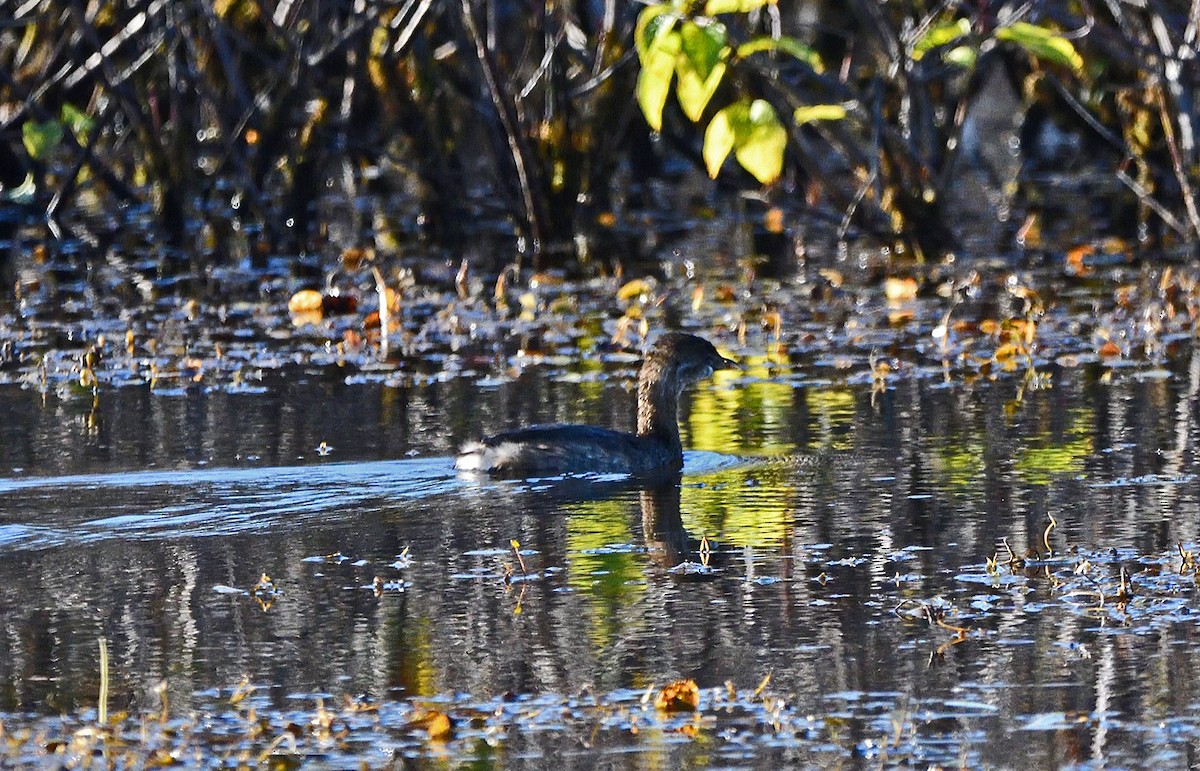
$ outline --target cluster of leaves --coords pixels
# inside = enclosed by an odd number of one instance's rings
[[[817,72],[822,70],[820,57],[812,48],[791,37],[758,35],[736,46],[730,45],[728,26],[718,19],[721,14],[744,13],[766,5],[766,0],[708,0],[701,14],[687,15],[683,5],[668,3],[651,4],[640,15],[634,39],[642,66],[637,85],[637,98],[650,127],[657,131],[662,129],[663,112],[674,82],[679,107],[691,122],[700,122],[731,67],[752,55],[775,52],[791,55]],[[776,181],[782,172],[787,133],[770,101],[742,96],[716,111],[706,127],[702,153],[708,173],[715,178],[731,150],[740,164],[764,185]],[[843,105],[808,105],[795,110],[796,123],[841,119],[847,114]]]
[[[816,26],[766,0],[671,0],[636,9],[609,4],[602,14],[556,6],[540,14],[489,13],[478,0],[362,5],[285,5],[270,13],[257,2],[59,4],[33,0],[0,33],[0,203],[45,219],[53,233],[103,242],[111,222],[86,221],[78,206],[83,191],[96,193],[110,212],[119,204],[153,209],[166,242],[181,251],[201,246],[214,258],[320,250],[331,222],[318,211],[320,190],[350,178],[345,198],[391,186],[414,199],[411,219],[381,211],[348,237],[392,248],[409,236],[452,246],[473,218],[507,220],[537,268],[584,254],[578,234],[615,225],[614,178],[631,184],[657,173],[647,154],[647,127],[672,139],[665,146],[693,156],[714,177],[731,155],[758,183],[805,189],[804,200],[844,236],[853,229],[921,254],[941,255],[959,244],[945,201],[955,184],[966,116],[988,94],[987,81],[998,72],[1015,86],[1029,125],[1049,121],[1101,150],[1094,161],[1126,187],[1137,214],[1128,230],[1192,241],[1200,231],[1194,193],[1197,150],[1187,97],[1197,87],[1185,10],[1157,3],[1078,10],[1072,7],[899,3],[816,4]],[[693,148],[691,124],[703,127],[699,154]],[[1038,191],[1017,186],[1017,192],[1034,201]]]
[[[1182,29],[1182,10],[1152,6],[1137,12],[1114,7],[1076,15],[1066,9],[1011,9],[1005,6],[850,3],[841,44],[820,46],[780,33],[782,10],[764,0],[672,0],[648,6],[640,15],[635,39],[642,66],[636,93],[649,125],[664,129],[664,111],[674,87],[675,103],[690,122],[704,125],[702,155],[709,174],[716,177],[729,153],[761,183],[773,183],[785,174],[785,158],[791,156],[812,200],[825,201],[846,230],[849,223],[922,254],[939,255],[954,249],[958,241],[945,204],[957,181],[967,115],[994,94],[993,75],[1002,74],[1020,95],[1026,125],[1021,137],[1033,146],[1044,120],[1060,124],[1086,144],[1101,147],[1098,170],[1122,182],[1137,205],[1139,232],[1165,230],[1186,243],[1200,237],[1200,222],[1193,196],[1198,152],[1186,96],[1196,87],[1195,75],[1184,66],[1194,41]],[[764,15],[773,21],[770,36],[756,32]],[[1018,187],[1030,207],[1040,196]],[[1030,147],[1024,160],[1031,166],[1036,151]],[[687,125],[665,129],[688,135]]]

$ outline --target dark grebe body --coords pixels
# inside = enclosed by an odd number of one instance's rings
[[[644,359],[638,378],[638,428],[636,434],[585,425],[561,425],[535,426],[502,433],[464,446],[454,465],[458,469],[511,477],[589,473],[615,473],[638,474],[680,470],[683,460],[678,424],[678,401],[684,389],[708,377],[717,369],[738,368],[736,363],[721,356],[709,342],[697,336],[681,333],[668,333],[659,339]]]

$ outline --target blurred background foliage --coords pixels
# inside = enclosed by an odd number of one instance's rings
[[[607,270],[619,261],[647,257],[695,218],[748,213],[758,235],[787,253],[864,238],[907,260],[938,260],[955,253],[1038,248],[1108,235],[1153,254],[1190,254],[1200,230],[1195,198],[1198,4],[1182,2],[931,2],[714,0],[644,5],[623,0],[500,2],[496,0],[280,0],[8,0],[0,42],[0,262],[39,248],[76,259],[129,259],[166,274],[234,261],[260,265],[276,255],[323,272],[331,256],[350,248],[484,258],[495,273],[514,261],[525,267]]]

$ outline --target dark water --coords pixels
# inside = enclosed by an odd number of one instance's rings
[[[98,638],[108,639],[112,711],[159,713],[163,683],[171,714],[238,722],[228,697],[245,677],[256,689],[251,702],[276,731],[348,696],[380,707],[364,717],[346,717],[348,737],[301,752],[330,766],[408,758],[539,768],[550,758],[569,767],[661,765],[665,767],[929,764],[1018,767],[1194,764],[1200,743],[1200,609],[1189,551],[1200,549],[1200,484],[1195,477],[1200,359],[1185,351],[1164,368],[1042,367],[1043,380],[1015,377],[946,381],[937,367],[911,368],[874,396],[865,356],[837,365],[758,367],[701,386],[686,402],[685,445],[692,448],[681,484],[646,490],[615,480],[484,482],[455,475],[450,458],[457,444],[479,433],[533,421],[572,420],[630,427],[632,364],[534,366],[509,383],[461,377],[388,384],[335,369],[279,368],[250,393],[193,388],[153,394],[145,385],[106,389],[97,403],[15,384],[0,386],[0,723],[49,729],[60,714],[92,714],[99,689]],[[702,688],[698,716],[658,713],[650,689],[689,677]],[[443,709],[458,721],[453,739],[434,743],[413,727],[414,709]],[[252,592],[264,573],[273,586]]]

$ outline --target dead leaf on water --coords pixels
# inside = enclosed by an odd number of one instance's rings
[[[908,277],[888,277],[885,281],[884,289],[887,300],[891,302],[897,302],[915,299],[918,289],[918,283],[914,278]]]
[[[699,691],[698,686],[694,680],[689,679],[674,682],[667,685],[660,691],[655,700],[656,709],[666,712],[694,711],[698,708],[699,700]]]

